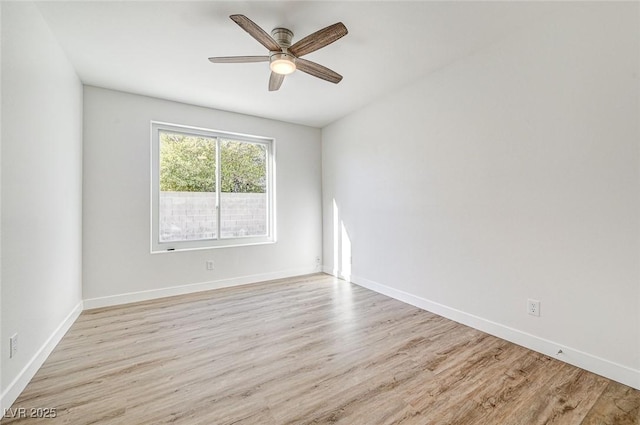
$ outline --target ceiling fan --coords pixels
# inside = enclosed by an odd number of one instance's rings
[[[269,62],[271,71],[269,83],[269,91],[275,91],[280,88],[286,75],[290,74],[297,69],[311,75],[336,84],[340,82],[343,77],[334,71],[314,62],[300,58],[303,56],[326,46],[345,36],[348,32],[343,23],[339,22],[324,28],[292,44],[293,32],[285,28],[274,28],[270,35],[250,19],[243,15],[236,14],[229,16],[233,21],[269,50],[269,55],[257,56],[212,57],[208,59],[214,63],[234,63]]]

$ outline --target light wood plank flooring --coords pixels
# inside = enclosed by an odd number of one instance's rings
[[[425,425],[430,424],[527,425],[538,424],[627,425],[640,423],[640,392],[614,382],[365,289],[322,274],[175,297],[83,312],[11,409],[17,409],[56,408],[56,419],[5,418],[1,424],[207,424],[278,424],[406,424]]]

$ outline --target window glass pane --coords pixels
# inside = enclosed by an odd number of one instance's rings
[[[220,233],[222,238],[228,238],[267,235],[267,225],[268,221],[267,212],[267,149],[263,144],[225,139],[220,139],[221,184],[220,203],[221,225]]]
[[[215,239],[217,235],[216,186],[216,139],[199,136],[161,131],[159,135],[160,153],[159,158],[160,164],[159,175],[160,185],[159,208],[159,242],[164,242]]]

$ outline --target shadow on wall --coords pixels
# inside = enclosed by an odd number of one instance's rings
[[[344,223],[340,218],[339,209],[335,199],[333,199],[333,274],[349,282],[352,274],[352,247],[350,238]]]

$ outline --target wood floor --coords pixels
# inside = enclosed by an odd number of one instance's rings
[[[322,274],[200,293],[83,312],[14,405],[2,424],[199,424],[208,425],[237,424],[276,425],[289,424],[416,424],[532,425],[537,424],[627,425],[640,423],[640,392],[609,380],[370,291]],[[20,407],[31,417],[30,408],[56,409],[55,419],[18,418]]]

